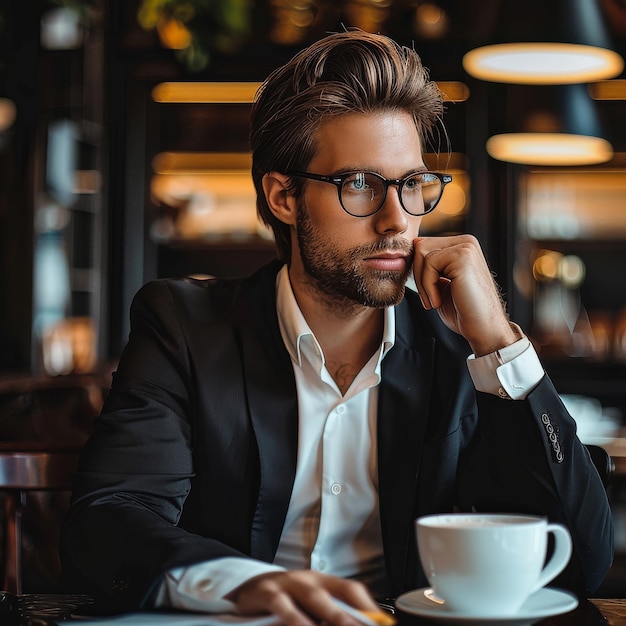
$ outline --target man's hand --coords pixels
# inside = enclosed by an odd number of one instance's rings
[[[414,239],[414,278],[423,304],[426,309],[435,308],[446,325],[466,338],[477,357],[496,351],[520,339],[509,322],[498,288],[488,267],[478,241],[470,234],[448,237],[427,237]]]
[[[259,575],[249,580],[229,594],[229,599],[235,602],[240,612],[244,614],[256,614],[271,613],[279,617],[286,626],[314,626],[320,622],[335,626],[362,626],[358,621],[340,608],[333,602],[333,598],[337,598],[359,610],[376,612],[381,611],[371,597],[365,586],[360,583],[327,575],[311,570],[296,570],[298,571],[276,572]]]

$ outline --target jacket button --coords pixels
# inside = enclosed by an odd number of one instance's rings
[[[130,581],[126,578],[121,578],[117,579],[113,579],[112,582],[112,590],[115,591],[124,591],[128,588],[129,582]]]

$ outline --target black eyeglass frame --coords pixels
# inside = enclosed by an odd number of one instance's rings
[[[452,175],[438,172],[428,171],[416,171],[400,179],[388,179],[375,172],[364,170],[355,170],[346,173],[335,175],[324,175],[303,171],[291,171],[284,173],[288,176],[299,177],[318,181],[333,184],[337,187],[338,198],[340,205],[345,212],[354,217],[369,217],[377,213],[381,209],[385,202],[389,187],[393,185],[398,188],[398,196],[402,209],[408,214],[414,217],[419,217],[432,212],[440,202],[446,185],[454,180]],[[343,203],[342,196],[342,187],[345,180],[356,174],[367,174],[372,175],[382,181],[384,191],[378,207],[373,211],[364,215],[356,215],[347,210]],[[421,213],[411,213],[405,206],[402,199],[402,188],[407,181],[416,175],[425,175],[428,174],[434,176],[441,182],[441,190],[439,197],[429,209]]]

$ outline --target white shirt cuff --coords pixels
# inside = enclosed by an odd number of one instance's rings
[[[187,611],[193,611],[209,613],[237,613],[236,605],[224,597],[248,580],[258,575],[269,572],[284,571],[284,568],[260,561],[237,557],[226,557],[207,562],[203,562],[187,567],[176,568],[167,572],[155,600],[155,607],[169,607]]]
[[[470,375],[477,390],[499,396],[504,399],[524,400],[539,382],[545,373],[538,356],[528,338],[524,336],[516,342],[498,351],[479,357],[471,354],[467,362]]]

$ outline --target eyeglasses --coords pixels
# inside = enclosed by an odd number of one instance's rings
[[[422,216],[434,210],[441,198],[446,184],[452,181],[452,175],[426,171],[416,172],[400,179],[387,179],[375,172],[357,171],[328,176],[301,171],[286,172],[290,176],[300,177],[333,184],[337,187],[339,201],[343,209],[349,214],[356,217],[368,217],[380,210],[385,201],[389,186],[396,186],[401,206],[411,216]]]

